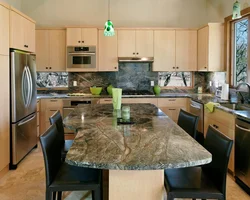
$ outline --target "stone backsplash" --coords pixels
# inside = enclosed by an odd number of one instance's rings
[[[119,63],[119,72],[90,72],[68,73],[59,73],[54,72],[48,73],[37,73],[37,88],[53,88],[64,87],[68,88],[66,92],[80,92],[89,93],[89,87],[94,86],[101,86],[105,89],[110,83],[115,87],[121,88],[125,90],[148,90],[153,91],[153,89],[150,85],[150,81],[154,81],[156,85],[164,76],[162,75],[167,73],[158,72],[152,72],[152,64],[148,63]],[[170,89],[163,89],[162,92],[167,93],[177,92],[192,93],[196,93],[199,86],[203,87],[203,93],[214,93],[215,89],[213,85],[217,82],[223,83],[226,78],[225,72],[194,72],[193,77],[194,87],[189,89],[182,87],[183,89],[173,87]],[[77,81],[77,86],[73,86],[73,81]],[[211,80],[212,86],[209,85]]]

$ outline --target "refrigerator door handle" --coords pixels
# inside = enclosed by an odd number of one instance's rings
[[[27,72],[26,65],[23,70],[22,77],[22,95],[23,101],[25,105],[26,108],[28,104],[28,95],[26,91],[26,84],[27,82],[25,81],[28,81]]]
[[[30,121],[32,121],[36,116],[36,114],[33,114],[32,116],[27,119],[21,121],[16,125],[21,126],[29,122]]]
[[[29,82],[29,90],[28,103],[28,107],[30,105],[32,97],[33,86],[32,83],[32,78],[30,70],[28,66],[26,66],[28,76]]]

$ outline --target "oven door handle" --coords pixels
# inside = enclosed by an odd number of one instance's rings
[[[250,132],[250,129],[247,129],[240,126],[236,124],[235,125],[236,127],[244,131],[249,132]]]
[[[201,108],[192,104],[190,104],[191,107],[201,110]]]
[[[82,53],[75,53],[71,52],[67,54],[72,55],[80,55],[85,56],[94,55],[97,53],[94,52],[90,52],[86,53],[88,52]]]

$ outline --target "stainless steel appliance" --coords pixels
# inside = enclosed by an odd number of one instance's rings
[[[241,186],[248,192],[250,191],[250,150],[249,146],[250,142],[250,122],[246,121],[245,120],[240,118],[236,118],[235,125],[235,179],[237,183]]]
[[[68,47],[67,50],[67,68],[80,68],[95,69],[96,67],[96,46],[90,46],[86,47]]]
[[[72,112],[77,105],[82,104],[97,104],[97,101],[100,99],[69,99],[65,100],[63,100],[63,118],[67,117],[70,113],[71,112]],[[65,134],[74,134],[74,132],[72,130],[65,128],[64,129]]]
[[[10,169],[16,169],[17,165],[37,144],[37,130],[36,107],[36,95],[37,97],[36,88],[36,61],[35,56],[28,53],[15,50],[11,50],[10,55],[10,74],[11,96],[10,111],[11,109],[11,125],[10,123],[11,131],[11,139],[10,146],[11,156]]]
[[[196,102],[192,100],[190,100],[189,111],[191,113],[197,116],[199,116],[199,119],[198,124],[197,131],[203,134],[204,132],[204,109],[203,104]]]
[[[143,63],[153,63],[154,61],[154,57],[118,57],[118,62],[124,62],[131,63],[129,62],[136,63],[138,62]],[[134,54],[136,53],[133,54],[138,56],[138,53]]]

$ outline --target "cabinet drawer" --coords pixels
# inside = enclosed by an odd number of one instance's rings
[[[186,107],[187,103],[187,98],[158,98],[158,106],[161,107]]]
[[[174,121],[176,122],[178,121],[179,111],[180,113],[180,108],[173,108],[164,107],[160,108],[164,113]]]
[[[49,99],[51,100],[46,100],[46,108],[61,108],[63,106],[63,102],[62,99]]]
[[[101,99],[99,100],[99,104],[112,104],[112,98],[109,98],[105,99]]]
[[[158,105],[158,101],[157,98],[122,98],[122,103],[125,104],[141,103],[150,103],[157,106]]]
[[[46,112],[46,116],[45,121],[48,122],[49,122],[49,118],[56,112],[59,110],[61,114],[62,112],[62,110],[60,109],[47,109]]]

